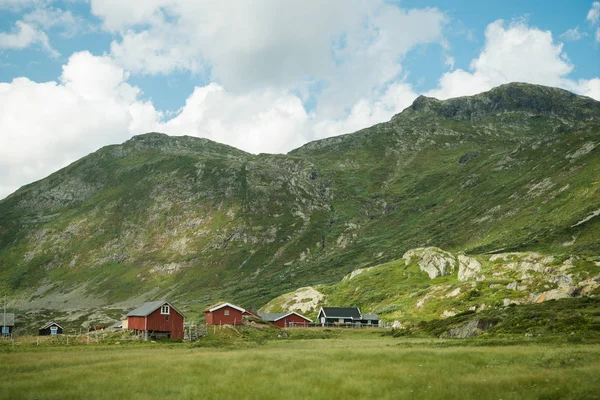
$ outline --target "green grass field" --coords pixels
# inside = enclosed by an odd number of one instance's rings
[[[289,338],[220,348],[184,343],[139,343],[45,346],[26,345],[0,347],[0,399],[144,399],[148,398],[243,399],[335,399],[358,398],[389,399],[465,399],[596,399],[600,397],[600,344],[546,344],[538,343],[490,346],[474,341],[411,339],[383,337],[373,332],[334,334],[328,339],[301,339],[301,332]]]

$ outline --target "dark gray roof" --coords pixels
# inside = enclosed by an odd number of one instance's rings
[[[365,320],[379,320],[379,319],[377,314],[362,314],[362,319]]]
[[[290,313],[258,313],[259,317],[268,322],[276,321],[277,320],[285,316]]]
[[[4,324],[4,313],[2,312],[0,312],[0,326],[14,326],[14,314],[12,313],[6,313],[5,315],[6,321]]]
[[[354,307],[353,308],[331,307],[321,307],[327,318],[350,318],[358,320],[362,319],[361,318],[361,314],[358,308]]]
[[[60,329],[65,329],[57,323],[56,323],[53,321],[51,321],[41,328],[42,329],[46,329],[52,326],[53,325],[57,325],[55,326],[62,328]]]
[[[163,305],[168,305],[177,312],[182,315],[180,311],[173,307],[168,301],[163,300],[159,301],[155,301],[146,303],[134,310],[128,313],[127,316],[142,316],[144,317],[149,315]]]

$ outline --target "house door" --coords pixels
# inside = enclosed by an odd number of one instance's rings
[[[1,330],[2,335],[8,335],[9,333],[9,327],[7,326],[2,326],[2,332]]]
[[[51,333],[51,335],[56,335],[57,333],[57,328],[56,326],[52,326],[50,329]]]

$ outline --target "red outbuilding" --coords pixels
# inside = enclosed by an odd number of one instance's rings
[[[295,312],[287,312],[289,313],[271,314],[259,313],[259,315],[262,319],[275,325],[281,328],[290,327],[308,327],[312,321],[304,316]]]
[[[204,309],[206,325],[242,325],[244,313],[246,313],[245,309],[229,303],[219,303]]]
[[[127,314],[127,318],[128,322],[127,326],[129,330],[133,330],[144,335],[144,339],[151,337],[155,338],[164,337],[169,337],[173,339],[184,339],[184,315],[174,307],[168,301],[156,301],[146,303],[138,308]]]

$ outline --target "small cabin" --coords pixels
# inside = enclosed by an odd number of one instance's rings
[[[53,336],[58,335],[63,333],[63,327],[61,326],[57,323],[53,321],[51,321],[39,329],[39,336]]]
[[[348,308],[338,307],[322,307],[318,314],[318,318],[319,322],[323,325],[334,324],[351,324],[360,323],[362,317],[359,309],[355,307]]]
[[[228,303],[218,303],[204,310],[206,325],[242,325],[244,314],[248,314],[244,308]]]
[[[173,339],[184,339],[184,315],[169,302],[161,301],[148,302],[127,314],[127,329],[132,330],[143,335],[145,339],[167,337]]]
[[[0,313],[0,336],[12,336],[14,327],[14,324],[15,318],[13,313]]]
[[[274,313],[276,314],[259,313],[259,315],[263,320],[281,328],[292,327],[308,327],[311,322],[313,321],[304,316],[295,312],[288,312],[286,313]]]

